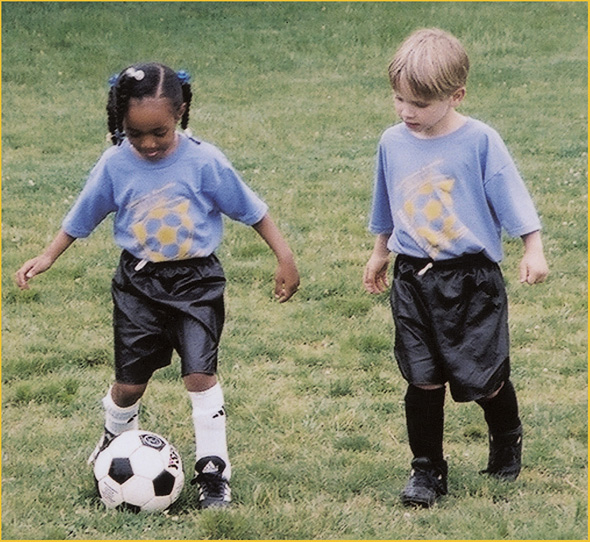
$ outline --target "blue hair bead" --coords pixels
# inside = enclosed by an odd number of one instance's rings
[[[190,74],[185,70],[180,70],[177,72],[177,76],[181,83],[182,84],[187,84],[190,82],[191,78]]]
[[[109,85],[111,88],[115,86],[118,82],[119,76],[119,74],[115,74],[111,76],[108,81]]]

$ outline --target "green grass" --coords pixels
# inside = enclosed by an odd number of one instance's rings
[[[581,2],[255,3],[2,3],[2,196],[2,336],[2,539],[587,539],[587,225],[586,4]],[[235,507],[226,513],[195,511],[196,497],[189,484],[168,514],[141,516],[106,511],[96,496],[86,459],[101,431],[101,399],[112,378],[110,280],[118,258],[106,220],[89,239],[77,242],[28,292],[19,292],[12,281],[15,270],[49,242],[105,145],[107,78],[126,64],[151,58],[193,72],[195,100],[191,116],[192,131],[223,149],[246,180],[265,200],[296,254],[302,277],[301,291],[285,306],[272,302],[273,257],[251,229],[229,222],[219,254],[228,275],[227,319],[219,371],[226,397]],[[405,387],[391,354],[392,323],[387,296],[372,297],[362,291],[361,274],[374,241],[366,228],[375,151],[381,132],[395,120],[385,69],[396,46],[413,28],[435,24],[463,39],[473,63],[463,111],[495,126],[505,138],[527,182],[543,220],[545,245],[552,272],[546,285],[528,288],[517,283],[520,240],[507,240],[503,266],[510,298],[513,372],[526,433],[523,474],[514,484],[503,484],[478,475],[487,458],[486,429],[478,406],[447,402],[445,448],[450,466],[450,495],[432,510],[407,510],[398,502],[410,461],[402,403]],[[194,460],[189,402],[180,382],[177,361],[154,377],[144,399],[141,426],[167,436],[180,448],[188,478]]]

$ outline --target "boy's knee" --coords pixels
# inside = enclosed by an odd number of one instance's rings
[[[495,398],[500,392],[503,388],[505,384],[505,381],[502,381],[496,390],[489,395],[480,399],[476,401],[479,404],[485,403]]]
[[[413,386],[426,391],[430,391],[446,387],[443,385],[445,384],[410,384]]]

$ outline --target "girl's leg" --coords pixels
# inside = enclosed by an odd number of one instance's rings
[[[138,419],[140,400],[147,386],[147,383],[138,385],[115,382],[102,401],[105,412],[105,429],[114,436],[118,435],[125,431],[139,428]]]
[[[184,376],[183,378],[186,388],[188,392],[202,392],[207,390],[213,387],[217,384],[217,378],[215,374],[194,373]]]
[[[130,407],[139,401],[139,400],[143,395],[147,387],[147,383],[143,384],[128,384],[115,382],[111,388],[110,392],[113,400],[116,405],[122,408]]]
[[[231,499],[230,495],[229,480],[231,476],[231,466],[228,454],[226,436],[226,420],[223,393],[215,375],[199,373],[193,373],[183,377],[192,405],[192,417],[195,431],[196,453],[195,478],[191,483],[198,483],[199,489],[199,508],[224,507],[229,505]]]
[[[114,437],[128,430],[134,430],[139,428],[139,422],[138,417],[139,413],[140,399],[145,391],[147,384],[127,384],[115,382],[108,391],[102,401],[105,417],[104,432],[94,450],[88,459],[89,464],[93,464],[100,452],[112,441]]]
[[[211,375],[200,373],[194,373],[183,377],[192,405],[192,417],[195,431],[196,451],[197,464],[204,457],[216,457],[221,459],[224,464],[222,475],[229,480],[231,475],[231,467],[228,454],[226,436],[226,419],[223,393],[215,375]]]

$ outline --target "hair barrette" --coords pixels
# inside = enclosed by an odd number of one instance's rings
[[[113,74],[108,80],[109,85],[111,88],[117,85],[119,78],[119,74]]]
[[[190,82],[191,78],[190,74],[185,70],[181,70],[177,72],[177,76],[181,83],[182,84],[187,84]]]
[[[135,68],[131,67],[126,70],[125,74],[129,77],[133,78],[138,81],[139,81],[143,80],[145,76],[145,72],[142,70],[136,70]]]

